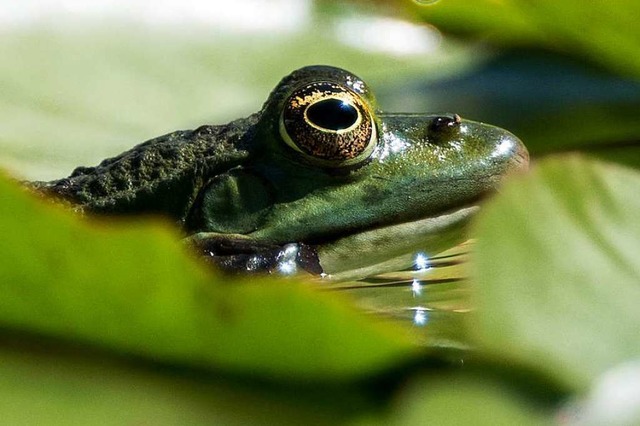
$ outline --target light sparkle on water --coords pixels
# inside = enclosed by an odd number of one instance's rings
[[[414,261],[414,265],[417,271],[424,271],[431,268],[429,257],[424,253],[421,252],[416,254]]]
[[[420,296],[422,293],[422,284],[417,279],[413,279],[411,286],[411,289],[414,297]]]
[[[278,271],[284,275],[290,275],[296,273],[297,271],[296,257],[298,253],[298,248],[296,244],[290,244],[285,246],[278,257],[277,261],[277,265]]]
[[[278,265],[278,271],[284,275],[290,275],[296,272],[296,265],[294,261],[287,261],[285,262],[280,262]]]
[[[419,307],[415,309],[414,317],[413,321],[415,325],[420,326],[424,326],[428,321],[428,312],[423,308]]]

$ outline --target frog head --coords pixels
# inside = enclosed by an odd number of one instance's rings
[[[246,134],[245,143],[250,154],[244,164],[215,179],[202,193],[196,230],[201,241],[232,235],[234,239],[260,244],[286,245],[296,243],[312,247],[322,272],[337,273],[380,263],[386,258],[407,254],[420,250],[435,253],[463,239],[465,225],[478,208],[481,199],[495,192],[505,175],[527,168],[528,153],[521,141],[509,132],[497,127],[460,118],[457,114],[420,114],[379,112],[372,92],[363,80],[348,71],[328,66],[310,66],[295,71],[283,79],[272,92],[258,116],[256,125]]]

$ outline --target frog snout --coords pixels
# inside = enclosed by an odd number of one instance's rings
[[[523,142],[518,139],[517,137],[513,136],[514,140],[515,147],[513,153],[510,164],[512,171],[527,171],[529,167],[529,153],[526,147]]]
[[[528,170],[529,162],[529,154],[527,149],[523,142],[513,134],[505,131],[496,144],[492,156],[499,161],[504,163],[505,167],[504,173],[522,172]]]

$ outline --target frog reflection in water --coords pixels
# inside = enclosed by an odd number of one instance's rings
[[[528,152],[514,135],[497,127],[462,119],[457,114],[406,114],[378,112],[370,89],[360,78],[344,70],[327,66],[309,66],[292,72],[276,86],[260,112],[224,125],[204,125],[194,130],[178,131],[148,141],[93,167],[78,167],[69,177],[54,181],[32,183],[36,188],[72,203],[81,212],[115,214],[161,214],[173,218],[186,234],[186,240],[217,265],[227,270],[292,272],[296,270],[339,277],[357,277],[407,265],[418,250],[434,254],[462,241],[467,220],[477,211],[480,198],[496,190],[505,173],[528,167]]]

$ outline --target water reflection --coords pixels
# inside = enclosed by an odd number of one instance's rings
[[[291,275],[297,273],[297,266],[296,259],[298,255],[298,244],[290,244],[285,246],[278,256],[276,260],[277,264],[277,269],[281,274],[286,275]]]
[[[470,291],[467,278],[466,265],[472,243],[468,242],[438,255],[430,257],[423,252],[416,253],[412,267],[405,270],[390,272],[356,281],[336,283],[323,281],[323,287],[346,293],[353,297],[357,304],[372,315],[393,319],[411,326],[417,341],[433,345],[435,341],[446,347],[464,345],[464,335],[458,341],[455,337],[463,328],[461,322],[470,310],[469,295]]]
[[[421,272],[426,270],[430,268],[431,266],[430,267],[429,257],[424,253],[421,252],[416,254],[414,264],[417,271]]]
[[[420,296],[422,293],[422,285],[419,280],[415,279],[412,282],[411,286],[412,292],[414,297]]]
[[[414,316],[413,321],[415,325],[420,326],[424,326],[428,321],[428,313],[426,309],[421,307],[416,307],[418,308],[413,308],[414,312]]]

